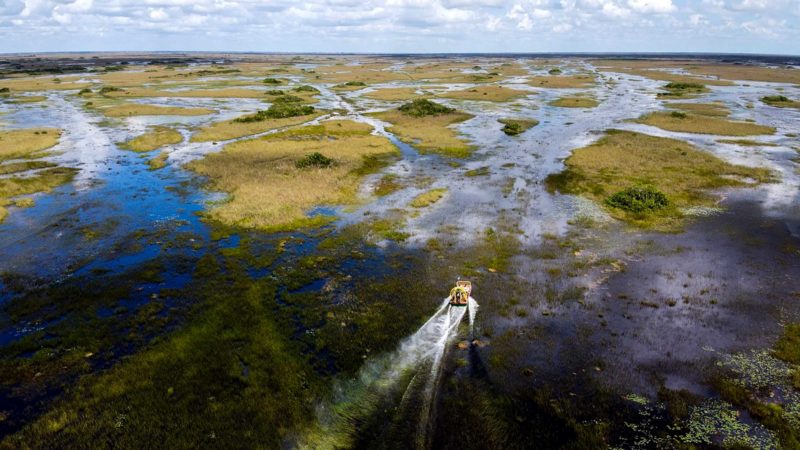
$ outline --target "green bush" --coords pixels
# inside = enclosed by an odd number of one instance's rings
[[[88,88],[82,88],[78,93],[78,95],[87,95],[92,93],[92,91]]]
[[[518,135],[524,130],[520,123],[508,121],[510,122],[505,123],[502,129],[503,132],[508,135]]]
[[[672,111],[670,114],[670,116],[674,118],[683,119],[687,118],[687,114],[682,112],[676,111]]]
[[[262,82],[265,84],[278,85],[282,84],[283,82],[282,80],[274,78],[265,78]]]
[[[769,103],[770,102],[788,102],[791,100],[787,97],[782,95],[776,95],[772,96],[766,96],[762,98],[762,101]]]
[[[562,70],[559,68],[554,68],[550,70],[549,71],[548,73],[552,75],[557,75],[562,73]]]
[[[312,86],[308,85],[301,85],[303,86],[296,87],[293,91],[300,92],[311,92],[316,94],[321,92],[318,89]]]
[[[279,96],[272,101],[275,103],[301,103],[305,100],[303,98],[293,95],[286,94],[284,95]]]
[[[675,82],[669,82],[665,87],[666,89],[671,90],[702,90],[706,87],[704,85],[697,83]]]
[[[345,83],[344,82],[344,86],[361,87],[366,86],[366,83],[359,81],[350,81]]]
[[[286,94],[286,92],[281,90],[269,90],[265,92],[266,95],[277,96],[281,96]]]
[[[104,95],[108,93],[122,91],[120,88],[111,86],[104,86],[100,89],[99,94]]]
[[[235,119],[234,122],[243,123],[257,122],[269,119],[276,119],[293,117],[311,114],[315,111],[313,107],[306,105],[299,105],[294,103],[276,102],[271,105],[267,110],[262,110],[252,115]]]
[[[2,87],[4,88],[0,88],[0,94],[6,94],[10,93],[10,89],[7,87]]]
[[[399,107],[399,110],[405,114],[414,117],[420,117],[433,116],[450,113],[454,111],[453,109],[426,99],[416,99],[411,102],[405,104]]]
[[[329,167],[333,164],[333,160],[325,156],[318,152],[313,153],[309,154],[304,157],[296,162],[295,164],[297,168],[307,168],[312,167],[325,168]]]
[[[669,202],[666,195],[651,186],[635,186],[616,193],[606,199],[606,204],[612,207],[639,214],[640,213],[653,212],[664,208],[668,206]]]

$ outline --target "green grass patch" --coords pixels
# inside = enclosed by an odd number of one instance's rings
[[[766,104],[771,106],[785,108],[791,108],[800,109],[800,101],[794,100],[782,95],[776,95],[772,96],[768,96],[762,97],[761,101]]]
[[[295,166],[298,168],[326,168],[331,166],[335,162],[331,159],[318,152],[314,152],[307,155],[300,159],[295,162]]]
[[[436,116],[451,113],[455,111],[454,109],[426,99],[415,99],[399,107],[398,110],[404,114],[412,117],[419,118],[431,116]]]
[[[246,123],[259,122],[271,119],[281,119],[308,115],[313,114],[315,110],[313,106],[296,104],[291,102],[275,102],[266,110],[262,110],[252,115],[237,118],[232,121],[239,123]]]
[[[427,207],[439,201],[449,190],[445,188],[438,188],[436,189],[432,189],[415,197],[410,203],[410,206],[414,208],[422,208]]]
[[[539,120],[517,119],[499,119],[498,122],[504,125],[501,131],[508,135],[513,136],[518,135],[539,124]]]

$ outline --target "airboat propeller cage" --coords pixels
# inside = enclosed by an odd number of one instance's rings
[[[472,286],[470,281],[462,280],[456,281],[456,286],[451,289],[449,298],[451,306],[467,306],[469,299],[471,295]]]

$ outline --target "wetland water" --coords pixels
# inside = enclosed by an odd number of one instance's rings
[[[316,205],[307,214],[333,217],[323,227],[269,232],[206,219],[205,213],[228,198],[183,165],[253,136],[207,142],[188,140],[198,127],[252,113],[269,105],[258,98],[138,98],[133,103],[214,109],[210,115],[105,117],[72,90],[50,90],[42,103],[0,103],[2,129],[45,127],[62,129],[62,138],[45,159],[78,170],[73,182],[34,196],[33,207],[13,208],[0,226],[1,347],[0,429],[4,447],[85,448],[89,436],[101,436],[108,447],[141,448],[146,437],[161,440],[165,447],[404,448],[499,448],[560,447],[677,448],[690,444],[713,448],[736,443],[756,448],[791,448],[791,428],[800,429],[800,395],[790,379],[798,368],[773,357],[771,349],[784,328],[800,321],[800,179],[797,159],[800,110],[767,106],[759,100],[778,91],[797,98],[798,84],[742,80],[681,102],[723,104],[734,119],[776,127],[775,134],[745,137],[767,145],[721,143],[725,136],[670,131],[631,121],[670,102],[657,96],[664,81],[599,68],[597,62],[451,58],[436,62],[478,73],[472,65],[520,64],[525,71],[492,83],[529,94],[505,103],[437,97],[435,101],[473,116],[451,127],[474,149],[463,159],[418,150],[418,142],[394,135],[390,124],[370,115],[406,102],[368,98],[372,90],[417,87],[434,94],[475,88],[478,83],[398,80],[370,82],[368,88],[344,90],[308,75],[275,73],[292,87],[307,83],[320,90],[315,106],[325,114],[308,124],[343,118],[369,124],[399,149],[397,158],[362,180],[356,206]],[[573,150],[598,141],[611,128],[685,141],[728,162],[773,170],[775,182],[718,190],[715,206],[697,208],[683,227],[667,233],[628,226],[585,197],[548,191],[546,178],[561,171]],[[144,155],[118,146],[154,126],[170,126],[185,139]],[[589,86],[554,89],[526,84],[528,76],[545,76],[554,65],[566,75],[592,73],[599,81]],[[438,300],[458,277],[471,278],[481,304],[458,309]],[[539,124],[518,136],[505,136],[497,120],[509,117],[539,120]],[[555,99],[577,95],[599,100],[595,108],[566,108],[549,105]],[[435,188],[447,193],[430,207],[412,208],[409,202]],[[768,422],[758,415],[757,402],[779,404],[780,414]],[[166,167],[151,171],[147,160],[165,150]],[[235,81],[263,91],[259,76],[236,76]],[[386,179],[399,186],[383,196],[371,194]],[[738,403],[730,385],[753,392]],[[395,234],[385,233],[372,223],[389,220]],[[296,66],[323,71],[324,60]],[[762,369],[765,375],[754,383],[744,375]],[[412,64],[392,58],[392,71]],[[226,78],[210,77],[199,81],[218,84]]]

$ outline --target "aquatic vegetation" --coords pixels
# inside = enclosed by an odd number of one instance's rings
[[[463,176],[470,177],[486,176],[490,175],[490,166],[483,166],[478,168],[466,171]]]
[[[436,189],[432,189],[417,196],[410,202],[409,206],[416,208],[423,208],[431,205],[439,201],[449,190],[445,188],[438,188]]]
[[[508,135],[513,136],[518,135],[539,124],[539,120],[529,119],[498,119],[498,122],[504,125],[501,131]]]
[[[730,406],[727,402],[711,401],[692,408],[687,426],[686,434],[681,437],[682,441],[688,444],[702,444],[711,445],[719,436],[724,446],[742,446],[767,450],[780,448],[772,435],[759,424],[749,425],[739,420],[739,413]]]
[[[371,114],[377,118],[391,123],[392,125],[388,130],[398,136],[402,141],[413,145],[422,153],[431,152],[456,157],[464,157],[469,155],[472,149],[470,145],[458,138],[456,132],[448,126],[470,119],[472,115],[452,110],[452,109],[434,102],[424,101],[420,103],[421,98],[405,105],[405,112],[400,109]]]
[[[319,89],[316,88],[310,85],[302,85],[292,89],[296,92],[305,92],[314,94],[318,94],[320,93]]]
[[[772,96],[768,96],[762,97],[761,101],[768,105],[776,107],[787,108],[791,108],[800,109],[800,101],[794,100],[782,95],[776,95]]]
[[[683,141],[646,135],[629,131],[609,130],[605,136],[594,144],[575,150],[565,162],[566,170],[547,178],[548,189],[564,193],[584,195],[605,207],[611,215],[639,226],[674,226],[682,216],[681,208],[713,204],[714,199],[708,191],[726,186],[744,186],[742,179],[750,178],[759,182],[769,182],[772,176],[769,170],[732,165]],[[669,199],[669,205],[646,212],[629,213],[623,209],[611,207],[606,201],[608,197],[632,187],[650,185]],[[658,195],[648,196],[654,205],[663,203]]]
[[[163,151],[156,156],[148,160],[148,165],[150,170],[157,170],[165,167],[169,154],[168,152]]]
[[[662,87],[668,92],[661,92],[657,94],[657,98],[680,98],[697,96],[711,91],[706,86],[697,82],[671,82]]]
[[[0,164],[0,175],[7,175],[22,172],[52,167],[57,165],[46,161],[34,160],[32,161],[25,161]]]
[[[593,108],[599,105],[598,101],[594,99],[586,97],[564,97],[554,100],[549,103],[552,106],[574,108]]]
[[[709,134],[731,136],[743,136],[767,134],[774,134],[776,130],[774,127],[761,125],[748,122],[733,121],[715,117],[686,114],[677,116],[673,115],[674,111],[669,113],[665,112],[653,112],[635,120],[635,122],[660,128],[670,131],[703,134]]]
[[[222,152],[208,155],[203,159],[189,163],[187,167],[210,178],[212,188],[232,194],[229,201],[213,208],[209,213],[209,217],[227,224],[266,229],[292,228],[321,221],[319,217],[306,217],[305,212],[312,207],[323,204],[345,204],[357,202],[356,194],[364,173],[362,169],[365,164],[376,167],[372,158],[392,158],[398,151],[386,138],[369,134],[372,129],[369,125],[342,120],[323,122],[319,125],[297,128],[255,139],[235,142],[227,145]],[[337,162],[325,168],[310,166],[299,168],[298,163],[314,153],[319,153]]]
[[[380,179],[376,185],[374,190],[374,194],[380,197],[385,196],[397,191],[403,187],[403,185],[397,181],[398,176],[391,174],[386,174]]]
[[[333,89],[340,91],[348,91],[359,90],[367,86],[366,82],[360,81],[348,81],[334,86]]]
[[[165,106],[131,103],[108,106],[99,109],[108,117],[122,117],[152,115],[167,115],[190,116],[208,115],[216,111],[206,108],[189,108]]]
[[[775,345],[774,350],[775,357],[792,364],[800,365],[800,324],[790,324],[785,327],[781,336]]]
[[[507,88],[497,85],[486,85],[467,89],[447,91],[438,95],[438,97],[462,100],[488,101],[499,102],[505,102],[516,99],[525,97],[534,93],[511,88]]]
[[[286,82],[284,80],[275,78],[266,78],[262,80],[262,83],[272,85],[278,85],[283,84]]]
[[[179,132],[171,128],[162,126],[157,126],[142,134],[130,140],[120,144],[121,148],[138,152],[147,152],[155,150],[167,145],[180,144],[183,140],[183,135]]]
[[[3,207],[8,205],[10,198],[18,196],[42,192],[48,192],[57,187],[67,183],[71,182],[78,170],[72,168],[56,167],[51,167],[38,171],[34,176],[26,177],[16,177],[0,178],[0,221],[6,217],[8,211]]]

